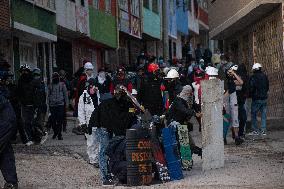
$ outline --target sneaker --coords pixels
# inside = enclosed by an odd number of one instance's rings
[[[45,134],[42,138],[40,142],[40,144],[44,144],[44,143],[48,138],[48,133],[46,131]]]
[[[264,136],[268,135],[267,134],[266,131],[261,131],[261,135]]]
[[[113,179],[109,179],[104,181],[103,182],[102,186],[113,186],[114,184],[112,180]]]
[[[224,145],[227,145],[227,140],[228,139],[224,138]]]
[[[259,135],[259,132],[255,131],[252,132],[247,134],[250,136],[255,136]]]
[[[3,189],[18,189],[18,184],[5,183]]]
[[[76,134],[77,135],[84,135],[84,134],[79,127],[76,127],[72,129],[72,133]]]
[[[56,135],[57,136],[55,133],[52,137],[52,139],[56,139]]]
[[[241,145],[244,141],[244,140],[238,137],[238,138],[235,139],[235,144],[237,145]]]
[[[34,144],[34,142],[33,141],[29,141],[24,145],[29,146],[30,146]]]

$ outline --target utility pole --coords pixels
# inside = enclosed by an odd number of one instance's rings
[[[163,40],[162,38],[163,42],[163,56],[165,63],[169,58],[169,49],[168,32],[168,19],[167,10],[168,4],[168,0],[161,1],[162,3],[162,34]]]

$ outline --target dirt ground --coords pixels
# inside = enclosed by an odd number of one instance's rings
[[[163,184],[158,184],[150,186],[136,187],[139,188],[155,188],[159,189],[166,188],[170,189],[211,188],[215,189],[238,188],[242,189],[251,188],[259,188],[276,189],[284,188],[284,130],[269,131],[267,138],[248,138],[242,146],[236,147],[230,138],[229,143],[225,148],[225,167],[220,169],[213,170],[205,172],[202,171],[202,161],[200,157],[194,156],[194,166],[192,171],[184,172],[184,179]],[[19,181],[19,188],[24,189],[57,189],[66,188],[71,189],[80,188],[84,189],[101,188],[100,183],[98,169],[93,167],[87,163],[86,148],[86,142],[83,136],[78,136],[71,133],[71,128],[69,128],[67,133],[63,135],[64,141],[53,140],[50,133],[48,141],[43,145],[38,145],[27,147],[21,144],[14,145]],[[195,127],[193,134],[197,144],[200,144],[200,134]],[[109,188],[128,188],[123,186],[117,186]],[[0,183],[4,183],[2,176]]]

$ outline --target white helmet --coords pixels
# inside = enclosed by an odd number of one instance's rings
[[[132,89],[132,93],[130,94],[134,95],[137,95],[138,93],[136,89]]]
[[[165,67],[163,70],[163,72],[166,76],[170,70],[170,68],[169,67]]]
[[[238,65],[233,65],[230,69],[230,70],[237,71],[238,69]]]
[[[204,63],[205,62],[204,59],[200,59],[199,62],[200,63]]]
[[[94,67],[91,62],[87,62],[86,64],[85,62],[84,69],[87,70],[93,70],[94,68]]]
[[[255,63],[252,68],[252,70],[258,70],[263,67],[262,66],[260,63]]]
[[[179,74],[176,69],[172,69],[166,74],[168,75],[164,78],[167,79],[172,79],[179,78]]]
[[[206,71],[206,74],[210,76],[218,76],[218,69],[217,69],[214,67],[208,66],[205,71]]]

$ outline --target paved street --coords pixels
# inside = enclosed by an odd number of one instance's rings
[[[138,187],[141,188],[170,188],[174,189],[179,188],[269,188],[284,188],[284,131],[275,131],[269,132],[266,140],[258,139],[256,141],[248,140],[241,146],[237,148],[230,139],[229,144],[225,148],[225,168],[214,170],[207,172],[202,172],[201,167],[202,162],[199,157],[194,156],[194,166],[193,170],[189,172],[185,172],[185,179],[161,185],[155,185],[148,187]],[[87,163],[85,149],[85,140],[83,136],[78,136],[71,133],[71,123],[68,129],[68,133],[63,135],[64,141],[52,140],[50,135],[48,141],[43,145],[27,147],[21,144],[14,145],[16,155],[17,167],[20,188],[100,188],[98,170]],[[200,134],[195,130],[193,134],[197,142],[200,143]],[[123,186],[119,186],[115,188],[120,188]],[[2,178],[0,182],[4,182]]]

